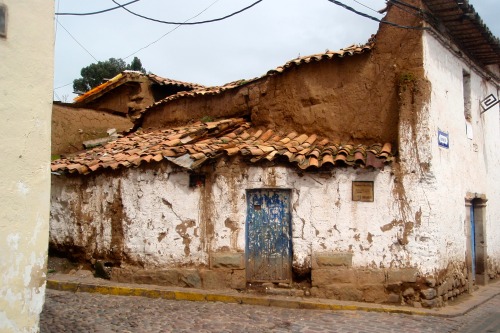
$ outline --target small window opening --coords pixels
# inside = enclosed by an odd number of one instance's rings
[[[464,113],[465,119],[469,121],[472,119],[471,106],[471,77],[469,72],[463,71],[463,91],[464,109]]]
[[[205,175],[199,174],[190,174],[189,179],[189,187],[201,187],[205,185]]]
[[[466,122],[466,134],[469,139],[473,139],[472,126],[472,122],[471,99],[471,77],[469,73],[464,70],[463,73],[463,95],[464,111],[464,115]]]
[[[0,37],[7,37],[6,24],[7,8],[5,5],[1,4],[0,5]]]

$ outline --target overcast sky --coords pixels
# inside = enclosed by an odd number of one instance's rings
[[[350,12],[325,0],[264,0],[248,10],[221,22],[190,26],[166,25],[145,20],[134,16],[121,9],[90,16],[58,16],[56,26],[54,99],[70,102],[75,96],[72,92],[72,81],[80,76],[80,69],[98,60],[103,61],[112,57],[124,59],[128,63],[136,56],[140,58],[144,67],[149,71],[164,77],[207,85],[220,85],[231,81],[256,77],[296,57],[323,52],[327,49],[334,50],[354,44],[363,44],[377,31],[378,23]],[[207,20],[224,16],[250,5],[257,0],[141,0],[126,7],[145,16],[167,21],[184,21],[204,11],[190,22]],[[101,10],[117,6],[110,0],[55,0],[56,12],[72,12],[81,13]],[[469,0],[494,34],[500,37],[500,0]],[[383,16],[370,9],[379,10],[385,6],[385,0],[340,0],[345,4],[378,18]],[[131,0],[118,0],[123,4]]]

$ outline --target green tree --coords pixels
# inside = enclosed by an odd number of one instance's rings
[[[143,67],[140,59],[136,57],[134,57],[132,61],[128,66],[127,70],[128,69],[136,71],[139,71],[143,73],[146,73],[146,69]]]
[[[81,69],[81,78],[75,79],[73,82],[73,88],[76,93],[84,93],[101,84],[106,80],[112,78],[125,70],[134,70],[146,73],[146,69],[143,67],[139,58],[135,57],[130,64],[126,64],[125,61],[119,58],[111,58],[105,61],[98,61],[97,63],[93,63]]]

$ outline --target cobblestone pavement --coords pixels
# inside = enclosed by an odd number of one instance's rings
[[[65,292],[47,289],[45,306],[40,319],[41,333],[76,332],[200,332],[293,332],[314,333],[329,332],[350,333],[373,332],[431,332],[443,333],[447,332],[464,333],[500,332],[500,296],[497,296],[466,315],[452,318],[357,311],[328,311],[279,308],[234,304],[202,302],[176,301],[128,296],[113,296],[97,294]]]

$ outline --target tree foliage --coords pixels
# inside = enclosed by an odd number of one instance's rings
[[[132,70],[139,71],[146,74],[146,70],[143,66],[139,58],[135,57],[134,58],[129,65],[122,59],[111,58],[105,61],[98,61],[97,63],[93,63],[88,66],[82,68],[80,73],[81,77],[73,81],[73,88],[75,92],[84,93],[101,84],[106,80],[112,78],[125,70]]]

